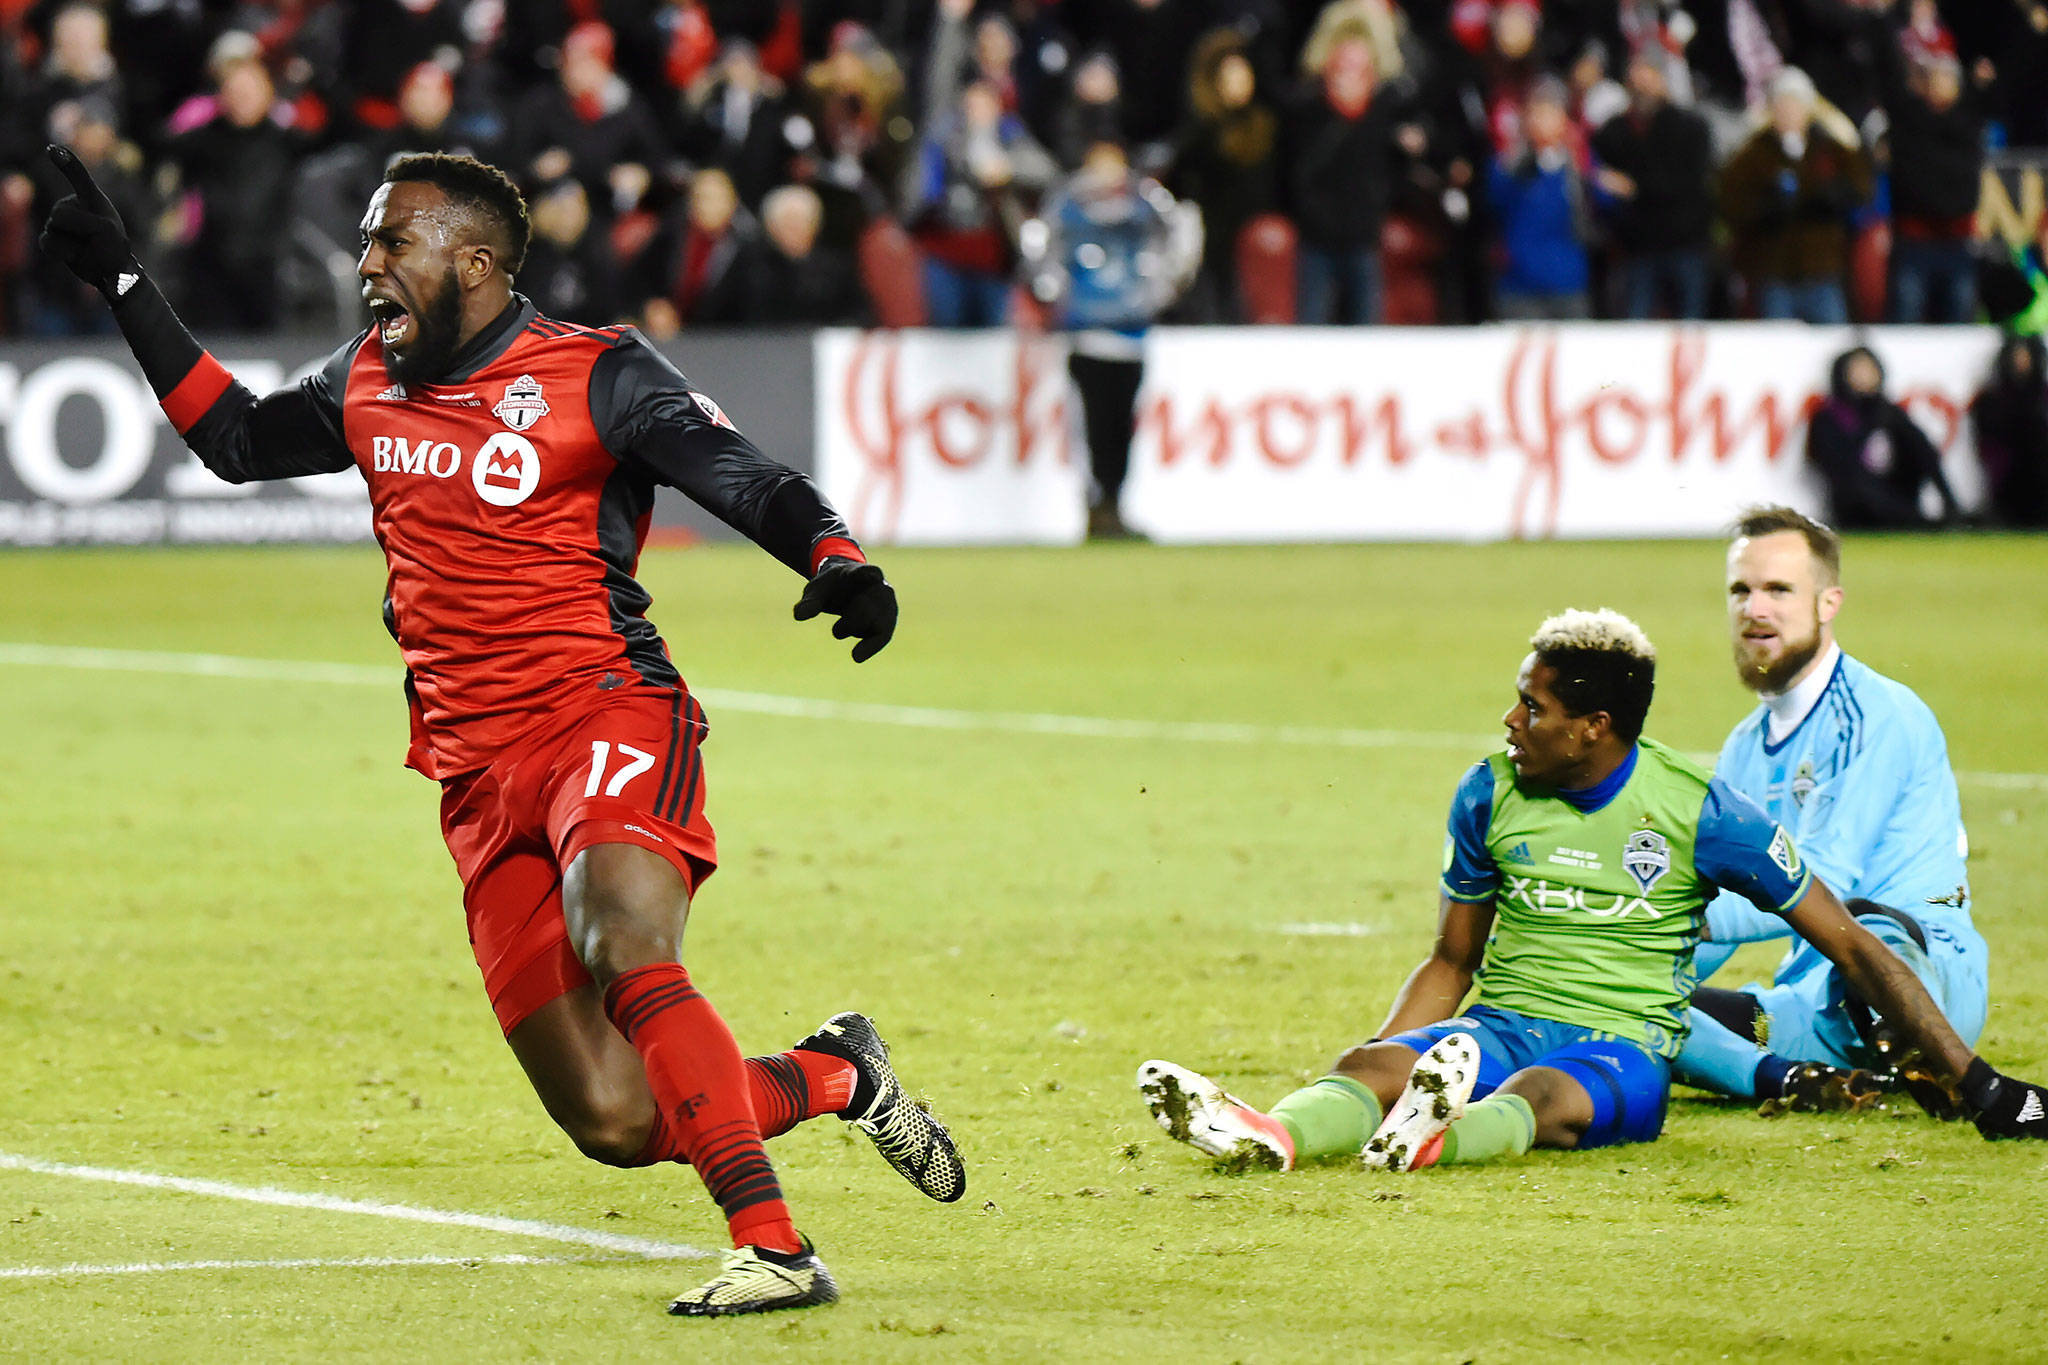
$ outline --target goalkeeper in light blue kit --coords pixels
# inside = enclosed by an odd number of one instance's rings
[[[1793,834],[1804,857],[1861,922],[1908,964],[1964,1041],[1974,1045],[1986,1022],[1987,948],[1971,921],[1966,867],[1967,841],[1943,732],[1931,711],[1911,690],[1840,651],[1831,628],[1842,601],[1839,540],[1830,529],[1787,507],[1761,507],[1743,515],[1727,556],[1728,607],[1737,672],[1763,703],[1731,731],[1718,760],[1715,776],[1754,800]],[[1827,959],[1779,920],[1724,892],[1708,909],[1707,938],[1695,960],[1704,981],[1744,942],[1791,939],[1771,988],[1699,989],[1675,1075],[1682,1082],[1743,1098],[1786,1101],[1800,1110],[1859,1106],[1879,1094],[1880,1078],[1848,1068],[1885,1068],[1900,1060],[1879,1019]],[[1922,1082],[1911,1087],[1937,1113],[1953,1102]]]
[[[1516,677],[1505,750],[1474,765],[1458,786],[1448,824],[1435,946],[1402,985],[1377,1037],[1342,1054],[1330,1074],[1259,1112],[1200,1074],[1160,1059],[1142,1064],[1136,1081],[1149,1109],[1169,1135],[1236,1166],[1278,1169],[1346,1155],[1388,1172],[1490,1160],[1540,1147],[1580,1149],[1654,1139],[1663,1126],[1673,1058],[1683,1044],[1706,905],[1726,887],[1800,932],[1922,1057],[1933,1080],[1954,1087],[1986,1137],[2048,1137],[2048,1102],[2040,1087],[1998,1074],[1959,1038],[1918,978],[1805,866],[1789,834],[1758,805],[1674,751],[1640,735],[1654,688],[1654,651],[1639,629],[1618,613],[1570,611],[1543,622]]]

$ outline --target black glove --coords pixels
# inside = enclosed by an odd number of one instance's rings
[[[124,296],[143,275],[118,211],[71,149],[53,144],[46,147],[46,156],[74,190],[56,202],[39,236],[40,249],[111,300]]]
[[[863,662],[881,650],[892,638],[898,615],[896,595],[879,566],[840,556],[826,557],[810,580],[794,610],[795,620],[808,620],[823,612],[839,617],[832,632],[836,639],[858,638],[851,655],[855,662]]]
[[[1967,1111],[1980,1132],[1986,1139],[2023,1138],[2048,1139],[2048,1092],[2040,1086],[1999,1073],[1981,1058],[1975,1058],[1964,1074],[1959,1088]]]

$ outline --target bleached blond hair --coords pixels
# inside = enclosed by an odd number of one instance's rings
[[[1570,609],[1544,620],[1529,641],[1536,657],[1556,672],[1550,690],[1574,717],[1605,711],[1615,734],[1631,743],[1641,734],[1654,691],[1655,649],[1644,632],[1630,618],[1604,607],[1597,610]]]
[[[1549,617],[1541,623],[1529,641],[1530,647],[1540,654],[1577,650],[1619,654],[1654,663],[1657,651],[1646,635],[1630,618],[1608,608],[1589,611],[1573,608]]]

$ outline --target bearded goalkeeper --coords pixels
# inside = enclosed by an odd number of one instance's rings
[[[1442,1163],[1486,1161],[1540,1147],[1587,1148],[1655,1139],[1664,1121],[1673,1058],[1682,1046],[1706,904],[1723,888],[1784,919],[1958,1087],[1985,1137],[2048,1137],[2043,1089],[1997,1073],[1958,1037],[1914,974],[1806,868],[1787,833],[1750,799],[1641,732],[1654,686],[1654,649],[1635,624],[1613,612],[1568,611],[1541,624],[1515,681],[1516,700],[1504,717],[1508,746],[1466,772],[1451,806],[1435,946],[1400,989],[1378,1037],[1342,1054],[1331,1074],[1260,1113],[1193,1071],[1156,1059],[1139,1068],[1138,1085],[1155,1117],[1172,1137],[1234,1163],[1285,1170],[1307,1161],[1359,1154],[1368,1167],[1404,1172]]]

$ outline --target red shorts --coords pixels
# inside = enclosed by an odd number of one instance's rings
[[[494,1010],[507,1033],[542,1005],[591,980],[568,943],[561,896],[563,871],[582,850],[600,843],[633,843],[659,853],[677,866],[692,893],[716,867],[715,836],[703,813],[705,792],[700,749],[706,730],[702,710],[686,692],[642,686],[609,694],[596,707],[530,734],[497,756],[490,766],[443,781],[442,828],[462,880],[470,940]]]

